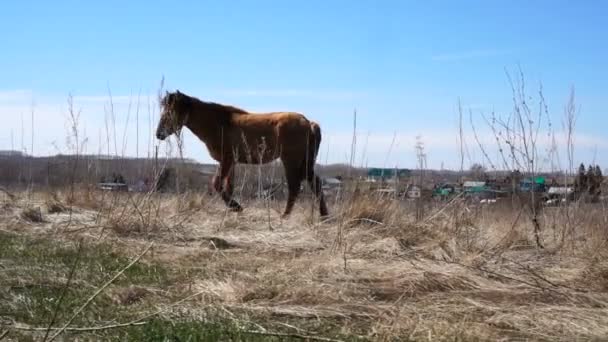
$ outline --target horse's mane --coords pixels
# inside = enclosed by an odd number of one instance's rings
[[[208,102],[200,100],[196,98],[192,98],[196,101],[200,102],[200,103],[211,111],[216,112],[227,114],[249,114],[248,112],[240,108],[229,105],[226,105],[213,102]]]
[[[230,105],[226,105],[214,102],[203,101],[196,97],[184,94],[178,91],[170,94],[176,94],[180,97],[186,98],[188,102],[205,108],[209,112],[227,115],[234,114],[250,114],[246,110]]]
[[[188,112],[191,116],[190,120],[217,120],[218,123],[223,126],[229,126],[233,115],[246,115],[250,113],[238,107],[211,102],[203,101],[193,96],[187,95],[177,90],[174,92],[166,92],[166,94],[161,100],[161,105],[171,107],[179,112]],[[196,114],[208,114],[201,116]]]

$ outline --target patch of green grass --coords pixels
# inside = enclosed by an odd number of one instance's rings
[[[209,323],[191,320],[183,321],[170,321],[157,319],[151,321],[147,324],[142,326],[133,326],[122,329],[120,333],[114,336],[115,341],[148,341],[152,342],[179,341],[202,341],[200,342],[231,341],[269,342],[290,341],[303,341],[302,338],[286,336],[275,336],[254,334],[241,329],[230,322],[222,323]]]
[[[76,243],[64,241],[54,241],[43,238],[35,238],[8,233],[0,232],[0,260],[7,259],[6,262],[58,271],[68,271],[77,262],[79,276],[93,282],[99,282],[107,279],[107,275],[116,273],[130,262],[130,258],[118,253],[110,244],[86,244],[79,250]],[[169,275],[167,269],[159,265],[138,262],[124,272],[123,276],[116,280],[116,284],[149,284],[166,285]]]
[[[79,248],[77,243],[0,232],[0,316],[6,317],[17,322],[38,326],[48,324],[57,310],[58,314],[56,324],[66,320],[103,284],[128,264],[132,259],[117,252],[108,244],[84,244]],[[162,288],[169,285],[171,276],[170,272],[160,265],[138,262],[128,269],[109,288],[131,285],[158,287]],[[89,324],[117,319],[129,319],[134,317],[135,310],[130,307],[115,304],[106,290],[96,298],[78,317],[74,324]],[[65,284],[74,267],[74,274],[70,286],[66,289]]]
[[[120,253],[118,249],[107,244],[78,243],[45,237],[36,237],[0,231],[0,318],[35,327],[47,327],[56,312],[55,327],[62,326],[95,291],[129,263],[133,258]],[[129,297],[128,289],[142,287],[142,291],[133,290],[132,299],[151,288],[164,289],[171,285],[184,282],[193,277],[207,277],[204,267],[184,270],[170,269],[160,264],[140,261],[132,266],[107,289],[103,292],[73,321],[72,326],[93,327],[131,321],[143,315],[157,310],[158,296],[154,302],[145,298],[140,301],[136,300],[128,305],[116,302],[119,292]],[[149,321],[146,325],[91,332],[64,332],[65,340],[80,339],[127,341],[300,341],[301,339],[285,336],[265,336],[245,332],[243,327],[214,313],[210,313],[204,321],[179,316],[174,320],[156,318]],[[335,337],[341,326],[337,322],[316,320],[296,319],[293,323],[301,328]],[[13,330],[13,337],[19,340],[36,339],[41,334]],[[268,329],[285,329],[268,321],[268,317],[254,317],[247,313],[242,314],[256,321],[268,323]],[[65,284],[75,264],[76,266],[70,286],[66,288]],[[166,298],[170,303],[177,298]]]

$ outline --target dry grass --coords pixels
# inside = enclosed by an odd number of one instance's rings
[[[169,283],[161,285],[124,284],[111,290],[112,303],[146,314],[163,307],[162,318],[175,321],[219,315],[237,324],[298,333],[361,337],[372,340],[602,340],[608,336],[608,269],[605,246],[608,236],[601,204],[575,208],[551,208],[542,212],[544,250],[535,247],[532,223],[518,209],[505,206],[471,207],[462,202],[454,202],[447,207],[429,205],[427,220],[415,220],[415,208],[408,203],[362,195],[344,200],[340,206],[332,208],[335,217],[325,222],[310,219],[310,204],[303,200],[289,219],[281,220],[278,212],[261,202],[250,202],[243,213],[231,213],[215,198],[192,194],[178,196],[93,193],[71,197],[72,219],[66,229],[66,213],[49,211],[47,222],[28,220],[28,226],[17,225],[12,217],[20,211],[3,212],[2,229],[21,233],[48,232],[48,238],[59,240],[87,239],[108,241],[126,254],[139,250],[151,240],[156,244],[146,261],[164,265],[175,274]],[[61,194],[55,199],[59,204],[68,202],[69,194]],[[172,306],[168,303],[194,294],[191,299]],[[19,208],[26,202],[16,201],[13,206]]]
[[[49,214],[56,214],[63,213],[67,211],[69,211],[69,209],[60,199],[58,194],[54,192],[50,192],[52,193],[49,193],[45,202],[45,205]]]
[[[344,206],[346,207],[345,211],[343,214],[349,225],[354,226],[361,224],[387,224],[394,220],[397,213],[397,203],[386,196],[372,196],[358,195],[358,194],[349,198]]]
[[[42,223],[45,221],[40,207],[28,207],[24,209],[23,209],[20,215],[21,218],[27,221],[34,223]]]
[[[114,294],[114,303],[121,305],[131,305],[141,301],[145,297],[150,294],[150,291],[142,287],[136,286],[131,286],[121,289],[117,289]]]

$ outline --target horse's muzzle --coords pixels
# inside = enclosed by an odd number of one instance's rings
[[[161,141],[166,139],[168,135],[164,130],[158,130],[156,133],[156,135],[157,139],[161,140]]]

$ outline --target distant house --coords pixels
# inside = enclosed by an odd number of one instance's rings
[[[197,167],[196,171],[200,174],[204,176],[213,176],[217,173],[216,172],[217,167],[212,165],[202,165],[198,167]]]
[[[371,180],[387,179],[394,178],[398,178],[409,177],[412,171],[408,169],[384,168],[369,168],[367,174],[367,178]]]
[[[568,200],[572,200],[574,196],[574,188],[572,187],[554,186],[549,188],[545,196],[547,200],[545,203],[549,205],[559,204]]]
[[[128,184],[122,183],[111,182],[108,182],[104,183],[99,183],[97,187],[101,190],[108,191],[128,191],[129,189],[127,185]]]
[[[463,191],[466,193],[481,193],[487,190],[486,183],[485,181],[465,181],[463,185]]]
[[[338,190],[342,188],[342,182],[340,179],[333,177],[329,177],[331,178],[326,178],[322,179],[322,188],[324,192],[334,191]]]
[[[540,177],[531,178],[527,178],[520,181],[520,191],[525,192],[545,192],[546,188],[546,182],[545,177],[541,177],[539,176]]]
[[[479,201],[479,203],[495,203],[497,198],[505,194],[507,192],[504,190],[497,190],[496,188],[489,186],[486,182],[482,181],[466,181],[463,185],[463,192],[467,197],[472,198]]]
[[[338,187],[342,185],[342,181],[340,179],[333,177],[329,178],[324,178],[323,181],[324,186],[331,187]]]
[[[385,188],[383,189],[377,189],[374,191],[375,193],[380,195],[381,196],[385,196],[394,197],[396,194],[396,190],[393,188]]]
[[[567,187],[553,186],[552,188],[551,186],[547,192],[547,196],[564,196],[569,195],[574,193],[574,188],[572,187]]]
[[[416,185],[409,185],[405,193],[406,197],[412,199],[416,199],[421,197],[422,192],[420,187]]]
[[[437,196],[442,197],[444,198],[454,194],[461,191],[460,187],[456,184],[446,183],[441,183],[434,187],[432,194],[433,196]]]

